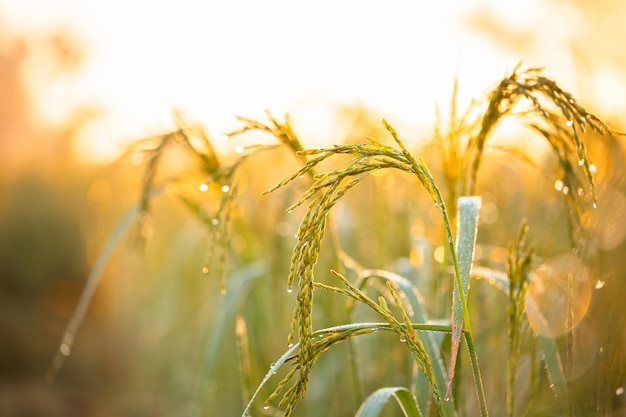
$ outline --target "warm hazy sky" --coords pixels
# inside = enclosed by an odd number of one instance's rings
[[[83,102],[97,103],[106,110],[105,116],[92,124],[86,135],[104,152],[108,143],[152,133],[171,126],[171,109],[178,108],[205,124],[210,133],[217,135],[236,126],[234,114],[261,117],[265,108],[279,115],[289,110],[295,123],[315,135],[329,136],[328,103],[352,103],[359,100],[407,130],[417,133],[419,128],[432,125],[435,103],[447,105],[454,77],[460,79],[463,100],[487,90],[522,59],[527,66],[544,66],[550,76],[573,88],[589,88],[572,73],[571,51],[567,47],[577,35],[571,28],[584,28],[584,14],[562,2],[531,1],[351,1],[321,0],[313,2],[270,0],[201,1],[61,0],[0,0],[0,16],[5,27],[20,34],[62,29],[78,37],[86,58],[80,73],[42,100],[50,117],[60,117]],[[503,33],[502,40],[492,34]]]

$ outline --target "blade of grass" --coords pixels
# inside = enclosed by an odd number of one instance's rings
[[[219,309],[219,315],[215,321],[212,331],[208,332],[206,336],[204,362],[200,367],[204,371],[198,374],[200,379],[196,384],[197,397],[201,402],[198,415],[206,415],[206,402],[202,398],[203,389],[213,376],[214,370],[220,357],[219,353],[219,349],[223,341],[225,332],[229,325],[235,318],[237,312],[241,304],[248,294],[251,286],[255,281],[268,273],[268,267],[267,262],[259,261],[239,270],[230,280],[231,284],[228,290],[222,298],[222,304]]]
[[[466,301],[469,288],[469,279],[473,260],[478,218],[478,211],[481,205],[481,201],[480,197],[460,197],[458,205],[457,245],[456,250],[460,275],[460,286],[458,278],[454,287],[453,294],[452,328],[451,355],[448,372],[448,378],[446,386],[446,399],[450,397],[451,389],[463,328],[464,314],[460,291],[462,291]]]
[[[551,387],[559,398],[565,400],[567,397],[567,385],[564,371],[556,343],[555,339],[537,335],[538,344],[542,352],[549,378],[551,382]]]
[[[139,205],[133,205],[123,216],[113,230],[102,250],[88,278],[76,308],[64,332],[58,349],[45,377],[45,381],[49,384],[53,383],[66,358],[70,355],[76,332],[82,323],[84,319],[94,293],[99,283],[104,270],[115,250],[122,238],[133,224],[136,217],[139,212]]]
[[[385,405],[391,398],[395,399],[405,417],[423,416],[415,398],[408,389],[401,387],[385,387],[379,389],[370,395],[361,406],[354,417],[376,417],[380,416]]]

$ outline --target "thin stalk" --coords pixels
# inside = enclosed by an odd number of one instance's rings
[[[350,363],[351,373],[352,383],[353,381],[355,400],[357,404],[363,403],[363,388],[361,382],[361,378],[359,373],[358,360],[358,355],[356,347],[355,340],[351,338],[348,342],[348,354]]]
[[[572,282],[573,278],[571,273],[568,274],[567,319],[566,350],[566,363],[567,393],[567,417],[571,417],[574,416],[574,405],[572,397],[573,385],[573,340],[573,334],[572,330],[573,324],[572,287]]]
[[[485,395],[480,372],[478,361],[474,344],[473,339],[470,333],[464,333],[465,335],[466,341],[468,348],[471,363],[474,375],[478,398],[482,416],[488,416],[488,411],[486,405]]]

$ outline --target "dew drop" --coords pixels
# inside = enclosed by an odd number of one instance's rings
[[[592,173],[596,173],[597,171],[597,166],[594,164],[590,164],[589,167],[589,171]]]
[[[578,161],[578,165],[581,166],[583,166],[585,162],[585,160],[583,159],[579,159]]]
[[[241,145],[237,145],[234,150],[235,150],[235,153],[239,154],[243,154],[245,150],[246,149],[242,146]]]
[[[401,335],[399,340],[403,343],[406,342],[406,337],[403,335]]]
[[[268,410],[270,407],[270,405],[268,404],[264,404],[263,407],[264,410]]]
[[[450,396],[448,395],[446,395],[444,400],[447,402],[451,401],[450,400]]]
[[[289,214],[293,212],[293,209],[288,209],[287,212],[287,214]]]
[[[294,346],[293,342],[289,342],[291,343],[288,343],[288,348],[290,348]]]
[[[562,190],[563,194],[565,195],[569,194],[569,188],[570,187],[564,186]]]
[[[209,269],[208,266],[204,266],[202,269],[202,273],[207,274],[209,273]]]
[[[563,187],[564,187],[564,183],[560,180],[556,180],[554,183],[554,188],[558,191],[562,191]]]
[[[620,387],[616,389],[615,394],[617,396],[619,396],[623,394],[624,392],[624,387]]]
[[[595,289],[600,289],[604,287],[606,282],[603,280],[597,280],[594,286]]]
[[[229,136],[227,134],[223,134],[220,136],[220,140],[223,142],[227,142],[229,140]]]
[[[569,101],[570,104],[574,104],[575,102],[573,98],[570,98]]]
[[[593,206],[594,209],[597,209],[597,203],[594,202],[592,206]]]
[[[221,191],[224,193],[228,193],[230,190],[230,186],[228,185],[224,185],[221,187]]]
[[[200,183],[199,189],[201,192],[205,192],[207,191],[209,187],[208,184],[204,183],[202,183],[201,185]]]
[[[299,175],[298,178],[300,179],[304,178],[304,175]]]
[[[219,219],[215,218],[211,220],[211,224],[214,226],[217,226],[219,223]]]
[[[585,117],[581,117],[580,120],[580,122],[584,124],[584,123],[588,122],[587,121]]]
[[[583,188],[578,188],[577,191],[578,196],[582,196],[584,195],[584,191]]]
[[[59,349],[60,353],[64,356],[69,356],[71,352],[70,346],[64,343],[62,344],[61,344]]]
[[[566,123],[566,124],[568,127],[572,127],[573,126],[573,122],[571,120],[567,120]]]
[[[292,293],[293,291],[293,289],[290,285],[287,289],[288,294],[289,293]]]

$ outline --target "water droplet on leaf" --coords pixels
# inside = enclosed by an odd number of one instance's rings
[[[230,190],[230,186],[228,185],[224,185],[221,187],[221,191],[225,193],[228,193]]]
[[[562,191],[563,187],[564,187],[564,183],[560,180],[556,180],[554,183],[554,188],[558,191]]]
[[[60,353],[64,356],[69,356],[71,352],[70,346],[64,343],[62,343],[59,349]]]
[[[209,187],[208,184],[204,183],[202,183],[201,185],[200,183],[199,189],[201,192],[205,192],[207,191]]]

